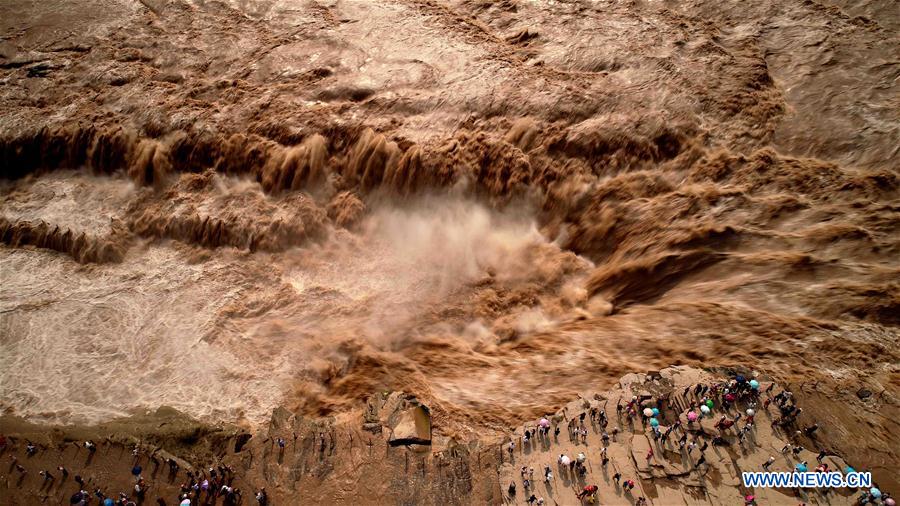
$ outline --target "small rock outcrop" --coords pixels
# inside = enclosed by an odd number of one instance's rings
[[[389,443],[392,446],[407,445],[431,445],[431,420],[428,408],[422,405],[411,405],[399,413],[398,420],[392,431]]]

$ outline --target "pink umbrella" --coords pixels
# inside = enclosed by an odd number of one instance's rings
[[[544,428],[549,428],[550,426],[550,421],[545,418],[541,418],[539,422],[539,425]]]
[[[687,419],[692,422],[697,420],[698,416],[696,412],[692,411],[691,411],[687,413]]]

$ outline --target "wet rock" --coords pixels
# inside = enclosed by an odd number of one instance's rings
[[[234,450],[235,454],[236,453],[240,452],[247,443],[252,437],[252,435],[248,433],[243,433],[238,436],[235,441]]]

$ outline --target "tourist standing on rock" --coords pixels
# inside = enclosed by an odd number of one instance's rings
[[[619,486],[621,477],[622,476],[621,473],[617,472],[613,475],[613,479],[616,484],[617,488]]]
[[[255,496],[259,506],[268,506],[268,497],[265,488],[261,488],[256,494]]]
[[[770,456],[766,462],[762,464],[763,469],[767,471],[768,471],[770,466],[776,461],[775,457],[771,456]]]
[[[585,486],[581,492],[577,494],[577,498],[582,501],[585,497],[594,495],[600,489],[595,485],[589,485]]]

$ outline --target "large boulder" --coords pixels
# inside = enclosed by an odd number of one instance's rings
[[[407,445],[431,445],[431,420],[428,408],[422,405],[413,405],[411,404],[397,414],[396,421],[391,432],[389,443],[392,446]]]

